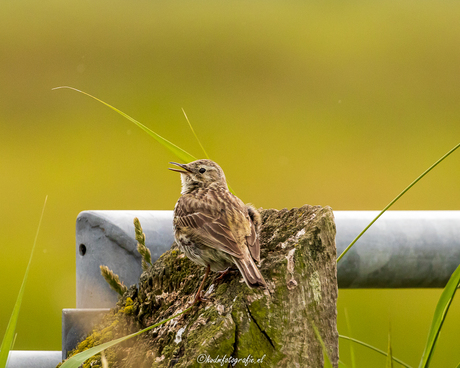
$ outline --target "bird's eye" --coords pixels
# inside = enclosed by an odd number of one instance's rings
[[[200,168],[199,172],[202,173],[203,173],[207,170],[204,168]]]

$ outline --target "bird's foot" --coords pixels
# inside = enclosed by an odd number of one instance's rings
[[[216,283],[218,283],[224,279],[227,275],[236,270],[232,270],[230,267],[223,271],[220,271],[217,273],[221,274],[213,281]]]

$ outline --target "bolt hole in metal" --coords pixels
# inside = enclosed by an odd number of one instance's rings
[[[80,244],[79,249],[79,253],[82,257],[83,256],[85,255],[87,250],[85,245],[84,244]]]

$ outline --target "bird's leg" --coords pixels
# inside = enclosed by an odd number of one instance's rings
[[[205,282],[210,272],[210,266],[208,263],[203,279],[197,292],[195,296],[195,298],[193,304],[195,304],[200,301],[207,301],[201,295],[202,290]]]
[[[229,266],[226,270],[222,271],[218,271],[219,274],[220,272],[220,276],[217,277],[214,281],[214,282],[218,282],[222,280],[226,275],[233,271]]]

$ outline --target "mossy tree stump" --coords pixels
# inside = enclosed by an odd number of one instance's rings
[[[315,325],[326,347],[328,355],[334,368],[338,366],[338,336],[336,324],[337,277],[336,268],[335,225],[331,207],[306,206],[289,210],[261,210],[262,217],[260,270],[268,284],[268,289],[249,289],[237,271],[226,277],[218,284],[212,274],[205,286],[207,302],[199,304],[187,313],[155,329],[108,350],[106,354],[111,368],[122,367],[199,367],[232,366],[240,359],[238,366],[285,367],[323,367],[323,350],[314,330]],[[205,269],[194,264],[174,247],[167,252],[148,270],[142,274],[138,288],[133,285],[118,303],[118,307],[111,312],[89,338],[80,344],[80,349],[84,349],[148,326],[186,309],[192,301]],[[96,356],[92,365],[99,363]]]

